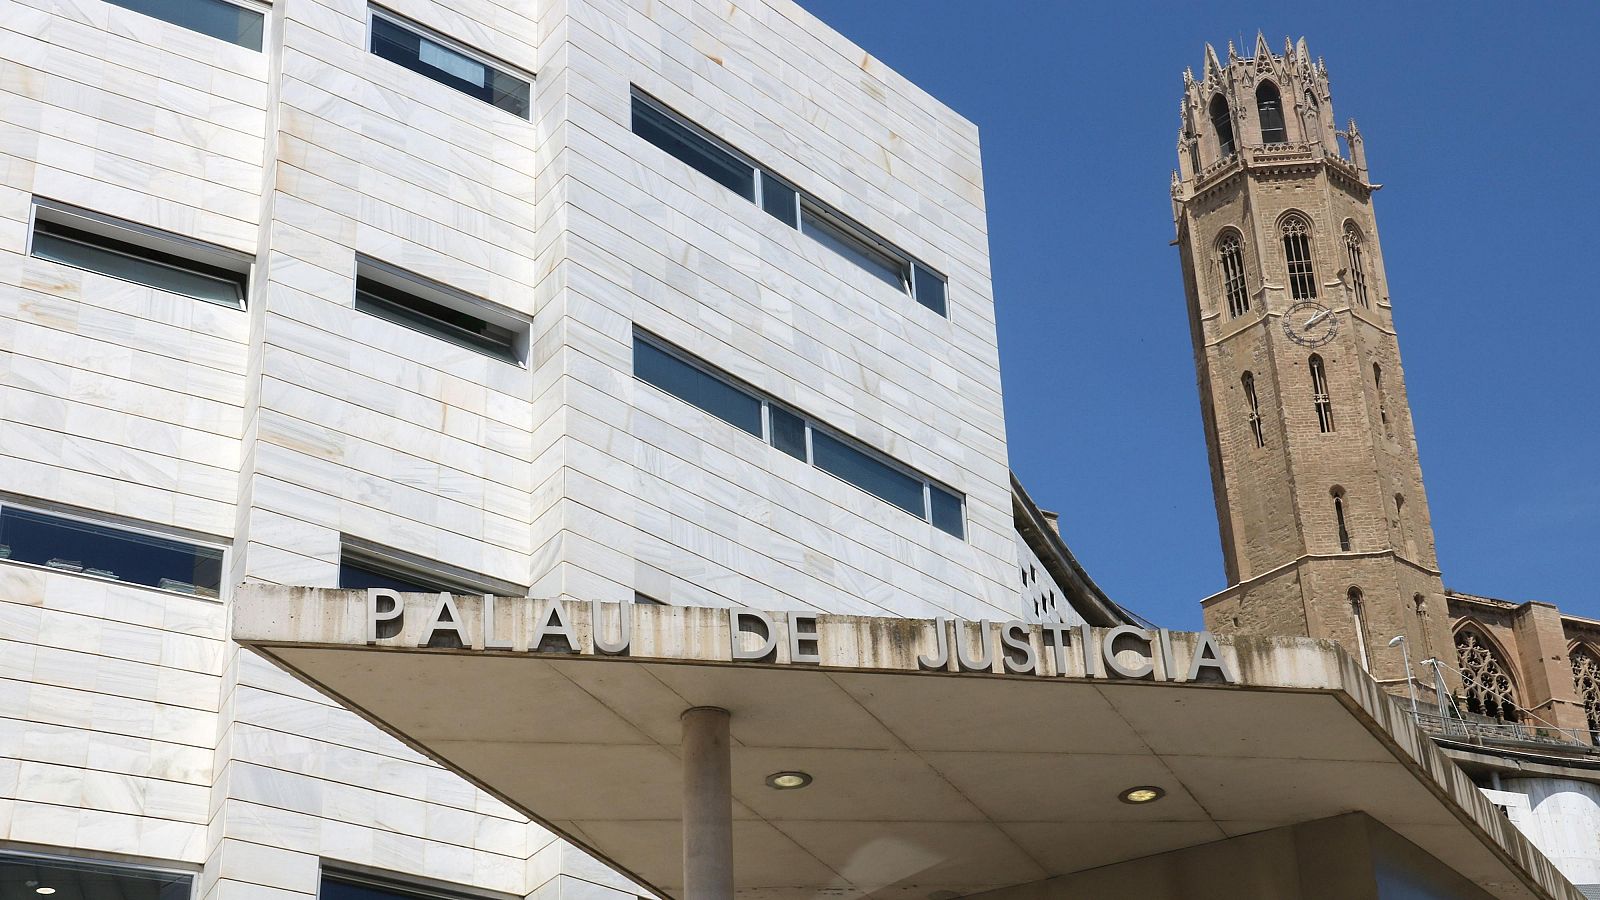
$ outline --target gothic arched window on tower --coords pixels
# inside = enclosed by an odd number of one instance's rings
[[[1240,378],[1248,409],[1248,420],[1254,439],[1256,447],[1265,447],[1263,420],[1260,413],[1259,402],[1253,374],[1247,370]]]
[[[1365,308],[1370,308],[1369,298],[1364,265],[1361,234],[1352,222],[1346,225],[1344,236],[1352,290],[1358,302]]]
[[[1323,359],[1317,354],[1313,354],[1309,357],[1308,364],[1313,392],[1313,398],[1321,434],[1335,431],[1331,407],[1331,399]]]
[[[1600,745],[1600,658],[1585,647],[1580,647],[1571,654],[1574,683],[1578,697],[1584,708],[1592,741]]]
[[[1331,491],[1337,531],[1338,542],[1340,550],[1347,552],[1351,550],[1351,538],[1347,526],[1345,502],[1345,496],[1342,488],[1335,487]]]
[[[1318,294],[1309,238],[1311,230],[1308,220],[1298,214],[1291,214],[1283,219],[1280,226],[1284,249],[1286,268],[1292,299],[1314,299]]]
[[[1235,152],[1235,141],[1230,109],[1228,104],[1222,95],[1218,93],[1211,102],[1209,112],[1212,125],[1217,137],[1220,159],[1230,156]]]
[[[1514,723],[1519,717],[1513,685],[1504,665],[1488,640],[1468,628],[1457,633],[1455,640],[1466,708],[1468,712]]]
[[[1366,623],[1364,612],[1363,594],[1358,587],[1353,586],[1348,589],[1347,597],[1354,621],[1358,659],[1364,669],[1371,670],[1371,661],[1366,638]]]
[[[1256,100],[1263,144],[1287,143],[1287,135],[1280,93],[1276,85],[1269,81],[1262,81],[1256,92]]]
[[[1224,233],[1218,244],[1220,266],[1226,300],[1230,317],[1238,317],[1250,309],[1242,250],[1241,240],[1238,232],[1230,229]]]

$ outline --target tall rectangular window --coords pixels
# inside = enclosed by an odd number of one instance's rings
[[[526,321],[508,311],[449,287],[366,257],[359,257],[357,263],[355,309],[512,364],[522,364],[530,325]]]
[[[252,260],[245,254],[172,233],[35,197],[31,247],[32,256],[180,295],[242,309]]]
[[[0,558],[35,565],[55,570],[211,598],[220,597],[223,549],[200,545],[84,518],[47,513],[8,504],[0,507]]]
[[[696,126],[636,89],[632,99],[632,129],[637,135],[720,184],[759,205],[764,211],[858,266],[873,277],[910,296],[920,304],[942,316],[948,317],[946,277],[814,198],[732,148],[703,132]]]
[[[447,86],[526,119],[530,116],[531,80],[511,72],[509,66],[499,63],[423,26],[384,10],[372,7],[369,49],[372,53]]]
[[[1316,353],[1309,357],[1308,366],[1312,382],[1314,403],[1318,419],[1320,433],[1330,433],[1335,430],[1331,407],[1331,399],[1323,359]]]
[[[807,417],[765,397],[756,390],[735,385],[732,380],[714,373],[709,366],[636,333],[634,344],[635,374],[639,379],[763,439],[782,452],[825,471],[928,522],[935,527],[958,538],[965,538],[964,497],[858,442],[835,433]]]
[[[260,51],[263,45],[264,25],[264,14],[259,10],[223,0],[109,0],[112,4],[215,38],[226,41],[251,50]]]

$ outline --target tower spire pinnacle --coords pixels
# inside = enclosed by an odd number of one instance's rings
[[[1258,30],[1254,54],[1254,58],[1258,63],[1269,62],[1272,55],[1268,44],[1262,32]]]
[[[1205,69],[1204,76],[1206,80],[1212,80],[1220,76],[1222,71],[1222,65],[1212,44],[1208,42],[1205,46]]]

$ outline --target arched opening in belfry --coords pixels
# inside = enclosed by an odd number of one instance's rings
[[[1276,85],[1269,81],[1264,81],[1257,87],[1256,100],[1260,125],[1262,142],[1267,144],[1287,142],[1287,134],[1280,92]]]
[[[1219,158],[1226,158],[1235,152],[1235,140],[1230,109],[1226,99],[1219,93],[1211,102],[1209,110],[1211,122],[1217,138],[1219,150]]]

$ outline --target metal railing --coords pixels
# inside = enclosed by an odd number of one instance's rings
[[[1560,745],[1570,748],[1582,748],[1590,752],[1600,751],[1592,745],[1589,731],[1585,729],[1565,729],[1542,724],[1488,722],[1442,716],[1418,711],[1415,715],[1418,726],[1428,733],[1475,743],[1494,742],[1518,742]]]

